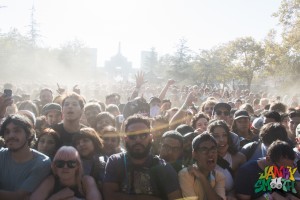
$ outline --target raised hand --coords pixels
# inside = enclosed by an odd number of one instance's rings
[[[79,90],[78,85],[75,85],[73,88],[73,92],[74,92],[80,95],[80,88]]]
[[[57,85],[58,89],[56,90],[59,95],[60,93],[60,95],[64,93],[65,91],[65,89],[61,88],[57,82]]]
[[[140,71],[139,70],[135,76],[136,80],[136,88],[139,88],[140,89],[142,85],[146,83],[147,82],[144,78],[144,72]]]
[[[188,94],[186,99],[184,103],[185,106],[192,106],[194,101],[195,103],[197,100],[197,98],[194,91],[190,92],[188,93],[190,94]]]
[[[11,105],[12,105],[13,101],[12,97],[6,96],[4,93],[1,97],[0,95],[0,118],[3,118],[6,112],[6,108]]]
[[[175,80],[171,79],[169,79],[167,83],[168,86],[170,86],[174,84],[175,82]]]

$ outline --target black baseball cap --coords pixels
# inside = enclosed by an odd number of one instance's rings
[[[250,118],[250,117],[247,111],[245,110],[237,110],[234,114],[234,120],[241,118]]]

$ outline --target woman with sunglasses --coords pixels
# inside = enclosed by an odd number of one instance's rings
[[[75,148],[70,146],[64,146],[59,149],[54,157],[53,161],[51,166],[53,174],[46,178],[40,185],[32,194],[30,198],[32,200],[49,200],[70,199],[77,200],[81,199],[92,200],[102,200],[101,195],[93,178],[87,175],[83,175],[83,171],[82,164],[79,154]]]
[[[214,137],[217,142],[218,152],[217,164],[216,169],[221,172],[225,175],[225,186],[227,198],[227,200],[231,200],[236,199],[234,196],[234,190],[233,192],[234,182],[234,175],[238,169],[242,164],[246,162],[246,158],[242,153],[238,152],[238,150],[233,144],[232,139],[230,135],[230,131],[228,126],[226,122],[222,120],[217,120],[212,122],[211,122],[208,127],[208,132]]]

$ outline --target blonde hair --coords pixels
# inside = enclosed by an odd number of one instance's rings
[[[53,174],[53,175],[57,177],[57,169],[55,165],[55,161],[58,160],[76,160],[78,167],[75,174],[76,177],[75,178],[76,182],[79,187],[80,192],[83,194],[81,180],[84,174],[83,169],[83,168],[79,153],[78,152],[74,147],[70,146],[61,146],[63,147],[59,148],[54,157],[51,166]]]

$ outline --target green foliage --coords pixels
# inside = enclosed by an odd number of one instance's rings
[[[300,74],[299,60],[300,52],[300,0],[282,0],[279,10],[273,15],[278,18],[279,22],[283,29],[282,38],[282,42],[281,46],[284,51],[281,55],[285,55],[281,58],[283,70],[285,75],[292,76],[296,75],[299,76]],[[282,70],[277,70],[280,71]]]
[[[219,48],[210,50],[201,50],[199,54],[197,55],[196,56],[195,60],[193,63],[193,77],[195,81],[196,82],[200,82],[206,84],[214,83],[218,82],[223,83],[228,82],[231,77],[227,70],[226,69],[226,65],[224,65],[223,54],[223,49],[224,48],[220,47]]]
[[[186,46],[187,41],[185,39],[181,39],[178,44],[176,48],[177,48],[176,51],[173,56],[167,57],[166,63],[167,71],[171,77],[175,78],[178,81],[190,82],[189,81],[191,77],[189,75],[191,74],[192,70],[192,63],[191,65],[192,58],[191,51],[187,45]]]
[[[229,71],[234,75],[235,79],[245,80],[248,87],[250,90],[251,83],[256,73],[261,72],[264,68],[264,56],[265,52],[261,44],[261,43],[256,42],[253,38],[249,37],[239,38],[235,40],[230,42],[227,44],[226,57],[227,64],[229,67]]]
[[[158,57],[158,54],[153,47],[143,65],[148,73],[152,76],[156,76],[162,78],[172,78],[178,82],[192,84],[216,84],[221,83],[224,85],[228,84],[234,80],[241,83],[246,84],[249,89],[254,79],[270,77],[279,80],[283,79],[292,81],[297,80],[300,74],[300,0],[282,0],[280,7],[274,15],[278,20],[283,29],[280,43],[278,40],[276,31],[271,30],[262,42],[257,42],[251,37],[238,38],[225,44],[217,46],[211,49],[203,50],[195,53],[190,50],[185,39],[181,39],[176,46],[175,52]],[[93,65],[91,60],[91,49],[87,48],[84,43],[78,40],[69,41],[64,44],[58,49],[52,49],[39,47],[36,43],[38,32],[37,25],[32,16],[31,31],[29,36],[24,36],[14,29],[7,33],[0,33],[0,56],[1,76],[10,80],[31,77],[37,77],[43,81],[49,78],[61,78],[61,74],[67,74],[74,79],[82,78],[84,76],[100,76],[89,69]]]

